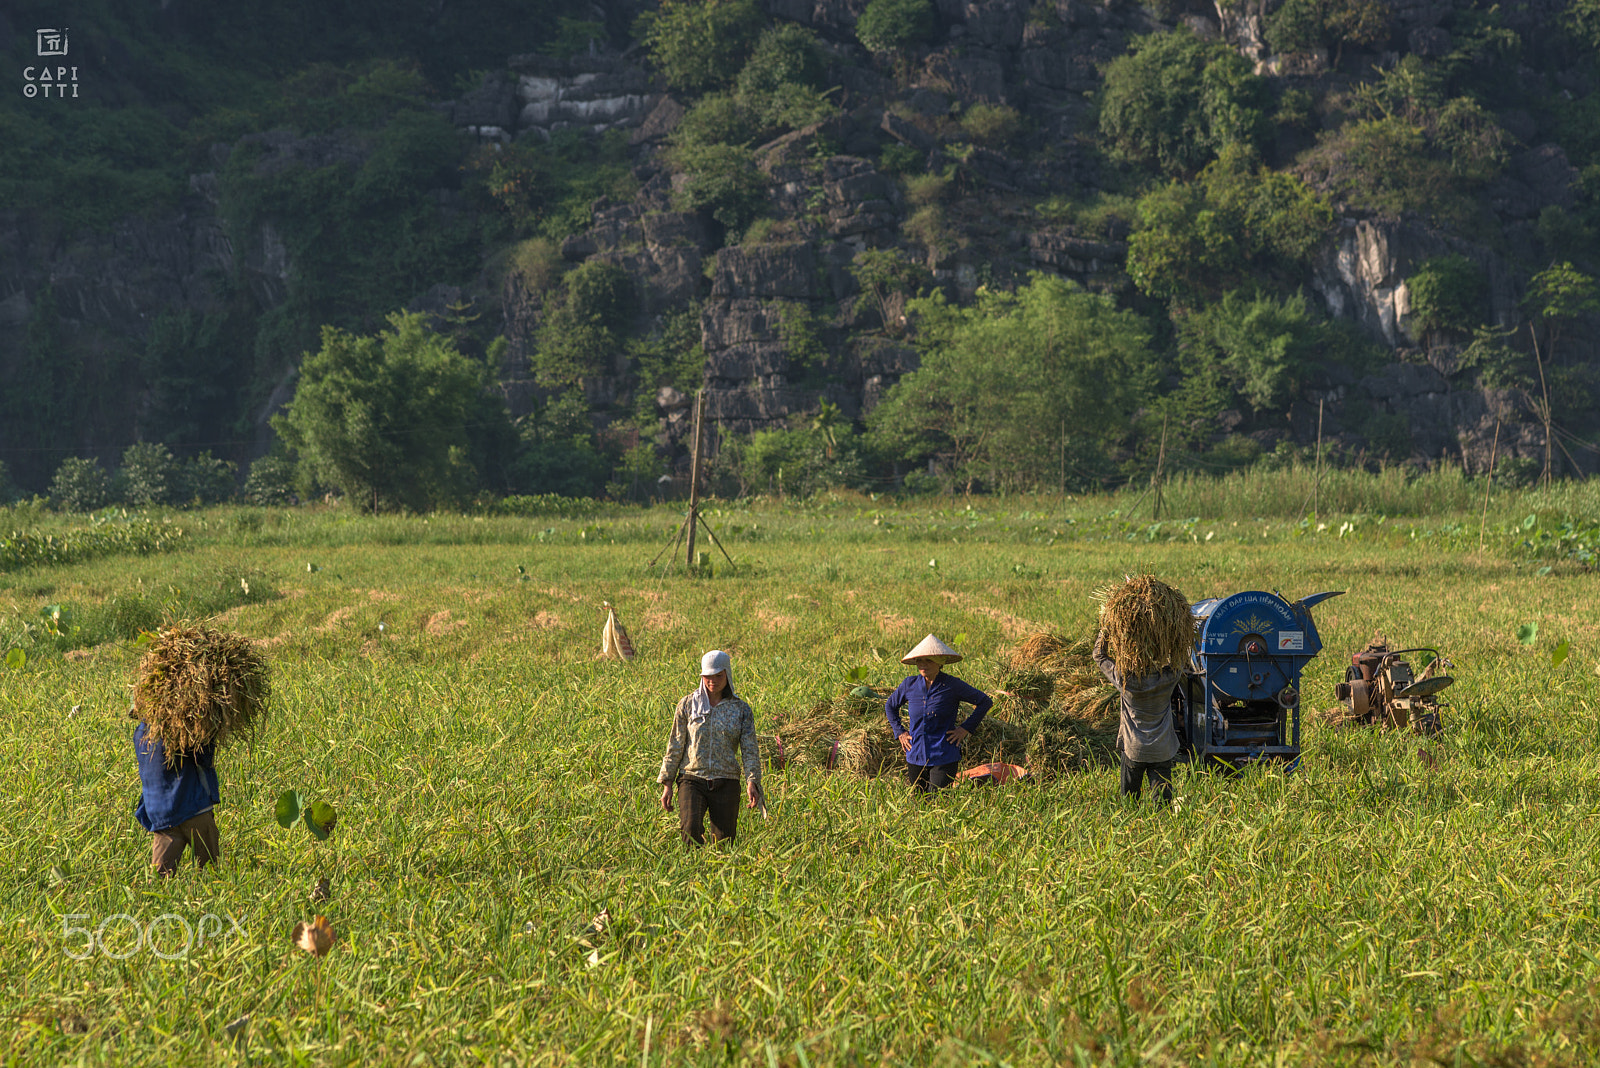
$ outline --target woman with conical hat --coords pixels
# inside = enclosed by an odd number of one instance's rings
[[[986,693],[943,671],[944,666],[960,661],[962,656],[930,632],[901,662],[915,667],[918,673],[905,679],[886,700],[885,709],[889,728],[906,755],[910,785],[925,793],[940,789],[954,782],[961,758],[960,742],[975,730],[993,703]],[[960,704],[972,704],[976,710],[964,721],[957,723]],[[901,708],[906,710],[907,724],[901,721]]]

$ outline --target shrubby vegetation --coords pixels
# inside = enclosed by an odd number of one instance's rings
[[[874,53],[890,52],[926,41],[932,34],[936,21],[936,12],[930,0],[870,0],[856,23],[856,35],[861,44]]]
[[[764,19],[754,0],[664,0],[657,11],[643,13],[635,23],[634,34],[644,43],[657,70],[673,88],[693,93],[722,87],[733,81],[761,30]]]
[[[510,427],[503,405],[486,394],[487,368],[461,354],[449,340],[427,329],[424,315],[396,313],[389,317],[390,329],[373,336],[356,336],[332,326],[324,327],[322,348],[305,359],[294,398],[272,423],[289,448],[298,456],[303,480],[340,491],[358,507],[375,511],[399,508],[420,512],[462,504],[493,474],[491,464]]]
[[[1559,140],[1578,173],[1570,198],[1522,226],[1515,241],[1551,266],[1528,279],[1521,335],[1483,325],[1487,281],[1477,261],[1446,254],[1419,265],[1407,280],[1415,335],[1453,379],[1537,392],[1546,413],[1590,408],[1600,386],[1588,368],[1567,366],[1574,331],[1597,310],[1591,250],[1600,212],[1600,95],[1540,100],[1514,76],[1532,51],[1491,6],[1451,9],[1448,54],[1371,71],[1349,58],[1339,80],[1263,79],[1228,45],[1180,28],[1139,38],[1106,67],[1097,125],[1072,151],[1103,156],[1090,188],[1066,183],[1037,216],[1076,237],[1127,244],[1126,279],[1110,264],[1093,281],[1115,300],[962,252],[993,219],[1020,206],[988,148],[1026,166],[1059,162],[1060,145],[1031,144],[1029,117],[1005,104],[911,99],[940,20],[930,0],[869,0],[854,27],[861,49],[767,14],[752,0],[668,0],[634,24],[652,66],[687,110],[662,153],[674,208],[700,213],[716,242],[802,239],[828,224],[819,187],[793,219],[765,218],[774,200],[751,147],[855,108],[874,78],[897,87],[883,103],[938,143],[931,151],[881,137],[867,155],[904,190],[894,241],[871,235],[848,269],[856,284],[783,319],[789,386],[818,395],[836,369],[841,346],[916,347],[923,363],[866,423],[852,426],[830,406],[726,447],[720,472],[743,491],[804,494],[832,484],[1016,489],[1147,474],[1159,434],[1219,465],[1283,461],[1265,421],[1339,373],[1369,366],[1373,352],[1306,297],[1309,270],[1341,213],[1407,213],[1419,226],[1481,228],[1473,244],[1495,246],[1489,196],[1503,197],[1516,128]],[[238,473],[206,450],[247,439],[260,405],[310,350],[286,427],[299,459],[281,449],[251,464],[241,495],[260,505],[340,491],[365,508],[417,510],[480,504],[490,494],[652,497],[671,457],[655,404],[660,386],[690,393],[704,382],[698,303],[645,316],[624,256],[570,266],[561,242],[590,225],[596,200],[630,198],[653,173],[623,130],[480,145],[460,136],[433,105],[477,88],[504,59],[506,41],[462,39],[456,5],[426,18],[407,8],[357,43],[326,13],[297,8],[272,27],[233,11],[188,12],[176,27],[88,0],[101,26],[79,43],[127,45],[127,100],[159,73],[172,100],[48,113],[0,107],[13,152],[0,162],[0,195],[73,234],[127,214],[175,207],[191,171],[217,170],[222,219],[241,261],[285,253],[293,268],[268,300],[241,273],[207,313],[173,309],[152,317],[138,344],[86,364],[49,288],[34,294],[0,401],[0,445],[28,444],[15,480],[38,492],[63,452],[31,448],[63,427],[96,423],[117,404],[105,382],[133,383],[140,409],[121,463],[73,458],[53,472],[57,508],[179,507],[233,496]],[[1275,53],[1379,49],[1393,27],[1376,0],[1285,0],[1265,12],[1265,40]],[[479,306],[505,283],[536,320],[526,356],[538,389],[515,424],[483,384],[511,358]],[[479,9],[537,29],[537,50],[566,57],[627,38],[619,18],[486,0]],[[858,130],[855,113],[785,150],[810,181]],[[1378,453],[1410,448],[1403,417],[1377,415],[1353,428]],[[441,281],[468,293],[425,322],[390,315]],[[1563,49],[1593,44],[1595,3],[1579,0],[1562,15]],[[308,165],[252,133],[278,127],[321,137]],[[615,376],[631,413],[600,415],[589,404],[597,376]],[[970,308],[946,300],[972,279],[986,283]],[[1060,28],[1048,6],[1029,12],[1031,27]],[[424,408],[426,432],[397,429]],[[0,501],[21,492],[0,474]]]
[[[144,555],[172,550],[183,542],[186,532],[181,528],[143,518],[114,519],[94,518],[89,526],[60,533],[42,533],[31,531],[12,531],[0,534],[0,572],[32,567],[57,566],[114,554]]]
[[[783,131],[819,121],[836,112],[823,85],[824,72],[818,42],[809,29],[785,23],[761,33],[748,58],[731,78],[732,90],[708,93],[693,104],[672,136],[671,161],[686,177],[674,196],[680,209],[704,212],[731,234],[741,231],[764,210],[768,181],[757,168],[749,146]]]
[[[1269,133],[1270,93],[1265,81],[1252,73],[1249,61],[1219,41],[1207,41],[1184,29],[1137,38],[1127,53],[1106,67],[1099,128],[1112,152],[1125,160],[1148,165],[1174,176],[1192,175],[1223,150],[1234,145],[1256,147]]]
[[[1105,473],[1109,448],[1125,434],[1133,410],[1152,392],[1158,370],[1148,325],[1132,312],[1118,309],[1110,298],[1090,293],[1059,277],[1036,275],[1013,293],[984,291],[970,308],[951,305],[940,293],[910,303],[921,367],[903,378],[869,417],[868,425],[886,453],[909,462],[933,461],[945,471],[948,484],[967,488],[1014,489],[1056,483],[1063,463],[1070,465],[1074,487]]]
[[[1408,211],[1428,212],[1461,225],[1471,222],[1478,209],[1468,194],[1499,175],[1508,160],[1512,139],[1471,95],[1449,96],[1449,74],[1410,55],[1374,81],[1359,85],[1347,100],[1354,120],[1322,136],[1318,149],[1303,160],[1300,171],[1318,187],[1361,206],[1393,212]]]
[[[1204,169],[1196,182],[1173,182],[1146,195],[1137,203],[1135,230],[1129,241],[1128,274],[1145,294],[1187,304],[1215,298],[1250,279],[1270,285],[1285,285],[1300,277],[1302,265],[1333,227],[1332,207],[1295,176],[1258,167],[1254,153],[1236,144]]]

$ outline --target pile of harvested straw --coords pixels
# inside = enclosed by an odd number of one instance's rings
[[[134,695],[134,713],[148,725],[148,737],[163,744],[169,764],[211,745],[223,745],[240,736],[252,742],[265,717],[270,690],[267,662],[246,638],[187,621],[177,621],[162,627],[140,661]]]
[[[1092,660],[1092,642],[1085,639],[1070,639],[1050,634],[1034,634],[1023,640],[1011,653],[1009,662],[1014,677],[1034,670],[1050,677],[1052,684],[1050,696],[1044,700],[1015,700],[1006,702],[1000,714],[1028,731],[1027,752],[1030,771],[1041,780],[1061,773],[1114,763],[1119,712],[1117,692]]]
[[[887,772],[892,772],[905,761],[898,742],[891,738],[886,724],[879,723],[850,730],[839,737],[835,767],[860,778],[871,778]]]
[[[1100,591],[1100,625],[1107,637],[1108,651],[1124,679],[1147,675],[1169,668],[1183,669],[1190,661],[1197,626],[1188,600],[1180,591],[1149,575],[1139,575]]]
[[[1021,701],[1039,703],[1047,703],[1055,690],[1056,680],[1050,673],[1042,670],[1021,667],[1008,670],[1000,679],[999,695],[1014,698]]]
[[[962,763],[967,766],[996,762],[1016,764],[1026,763],[1029,732],[1026,727],[990,715],[985,717],[974,732],[962,744]]]

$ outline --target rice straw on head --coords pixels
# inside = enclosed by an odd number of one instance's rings
[[[1100,625],[1119,674],[1125,679],[1153,674],[1167,668],[1182,669],[1189,661],[1197,628],[1188,600],[1180,591],[1149,575],[1139,575],[1100,591]]]
[[[266,715],[270,686],[267,662],[247,638],[190,622],[177,620],[162,627],[140,661],[134,693],[134,713],[147,724],[147,738],[162,743],[169,765],[210,745],[225,745],[238,737],[253,741]]]

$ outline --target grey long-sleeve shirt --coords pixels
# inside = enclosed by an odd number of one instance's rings
[[[1171,698],[1179,680],[1178,672],[1170,667],[1153,674],[1122,680],[1108,651],[1104,633],[1098,635],[1092,656],[1102,672],[1119,691],[1120,705],[1119,745],[1128,759],[1143,763],[1163,762],[1176,757],[1179,746],[1171,715]]]
[[[753,714],[748,704],[738,697],[728,697],[712,707],[703,719],[691,723],[690,715],[694,694],[689,694],[679,701],[675,710],[666,753],[658,777],[658,784],[672,784],[680,773],[703,780],[731,779],[760,780],[760,759]]]

